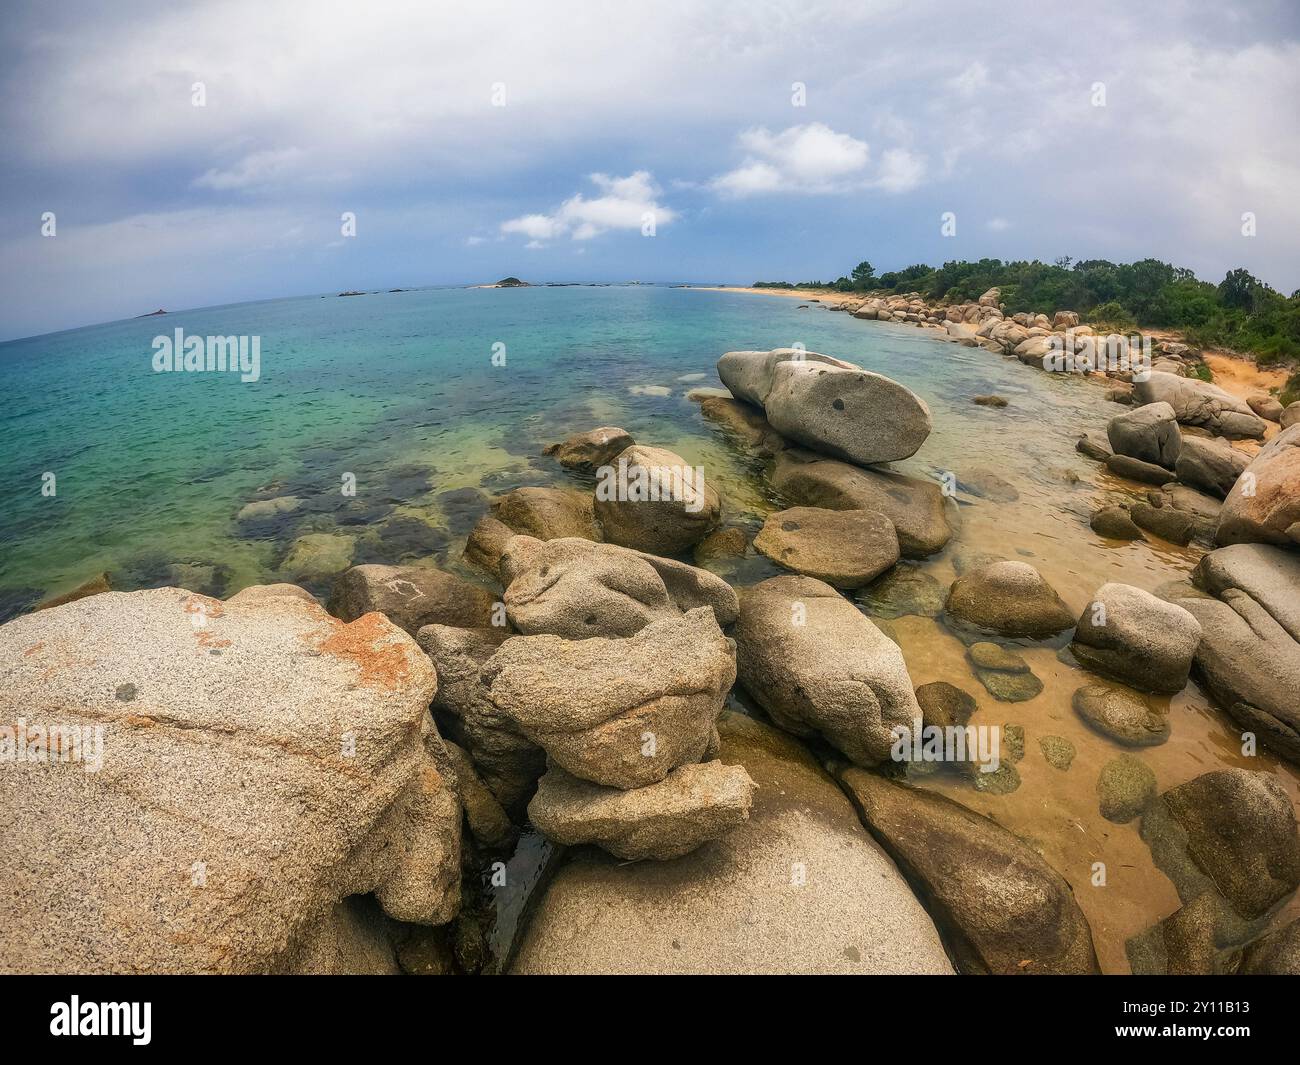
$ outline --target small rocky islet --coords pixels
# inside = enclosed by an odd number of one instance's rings
[[[358,561],[367,528],[305,533],[286,550],[279,569],[292,583],[250,586],[223,600],[176,587],[114,592],[105,575],[0,627],[3,718],[102,728],[104,765],[0,773],[5,798],[45,832],[14,832],[0,852],[3,967],[16,972],[549,972],[1092,973],[1103,970],[1081,894],[1096,869],[1064,867],[1061,850],[1005,823],[997,807],[1029,777],[1086,778],[1094,812],[1167,877],[1175,899],[1122,947],[1134,973],[1300,973],[1300,849],[1293,798],[1274,772],[1249,768],[1251,754],[1300,763],[1300,426],[1281,428],[1286,410],[1240,400],[1186,373],[1196,353],[1168,342],[1148,378],[1109,374],[1128,408],[1078,444],[1114,497],[1077,521],[1081,541],[1169,544],[1200,552],[1186,579],[1151,590],[1113,581],[1067,602],[1009,534],[1001,555],[963,545],[963,508],[1014,503],[1016,489],[989,469],[946,480],[900,472],[934,429],[928,406],[904,385],[835,357],[794,349],[725,353],[717,368],[728,394],[699,394],[699,410],[751,464],[773,509],[757,519],[708,482],[648,499],[603,492],[598,474],[613,467],[637,484],[695,468],[677,453],[611,425],[580,431],[546,448],[555,477],[500,494],[465,532],[461,573],[420,560]],[[1043,368],[1053,337],[1090,335],[1068,314],[1003,316],[996,289],[970,304],[931,308],[915,297],[877,298],[844,308],[859,318],[927,325],[955,342]],[[1199,685],[1242,755],[1167,787],[1164,763],[1149,763],[1180,731],[1169,702]],[[904,633],[931,625],[961,650],[962,673],[914,684]],[[298,513],[304,501],[285,494],[248,502],[237,523],[265,528]],[[1046,680],[1074,687],[1070,721],[1035,706]],[[931,758],[921,732],[971,743]],[[1005,417],[1002,397],[975,396],[991,417]],[[980,728],[997,737],[995,765],[976,739]],[[948,558],[951,580],[929,564]]]

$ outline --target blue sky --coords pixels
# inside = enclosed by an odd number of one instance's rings
[[[487,282],[512,273],[530,280],[749,281],[837,277],[865,257],[880,270],[957,258],[1163,258],[1214,280],[1242,265],[1288,294],[1300,285],[1300,10],[1294,2],[1006,3],[730,3],[325,3],[296,0],[240,0],[186,5],[122,3],[9,3],[0,33],[3,156],[0,160],[0,338],[23,336],[153,311],[341,289]],[[956,237],[940,235],[943,213],[957,215]],[[1256,215],[1256,236],[1241,235],[1243,212]],[[342,235],[344,212],[356,215],[356,236]],[[54,212],[56,236],[41,235],[44,213]]]

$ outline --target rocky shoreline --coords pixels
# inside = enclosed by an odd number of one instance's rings
[[[1074,747],[1043,730],[968,724],[977,701],[960,676],[916,686],[887,620],[858,606],[869,599],[936,618],[966,646],[972,674],[997,702],[1027,701],[1042,687],[1022,652],[1048,646],[1079,676],[1073,709],[1111,753],[1096,782],[1105,821],[1139,833],[1182,904],[1127,944],[1134,972],[1300,972],[1300,923],[1284,914],[1300,883],[1300,844],[1292,799],[1269,773],[1239,767],[1259,747],[1300,765],[1300,414],[1233,396],[1195,376],[1196,352],[1162,341],[1150,368],[1106,368],[1119,412],[1078,450],[1147,496],[1102,505],[1078,535],[1109,543],[1148,537],[1205,550],[1189,577],[1152,593],[1117,581],[1098,586],[1080,615],[1028,561],[965,551],[954,485],[888,468],[920,452],[934,425],[929,407],[904,384],[832,356],[794,348],[724,353],[716,368],[727,393],[694,397],[782,504],[754,537],[729,519],[728,501],[680,455],[610,425],[574,434],[547,449],[567,479],[501,494],[469,533],[463,557],[481,583],[426,565],[350,565],[325,533],[300,538],[283,571],[331,588],[325,603],[293,583],[249,587],[223,601],[174,588],[122,593],[97,585],[0,626],[0,723],[26,755],[0,764],[0,791],[44,830],[15,830],[0,852],[0,878],[17,887],[1,901],[0,968],[18,972],[684,972],[1099,973],[1093,933],[1068,881],[1029,840],[923,784],[939,773],[990,796],[1014,790],[1027,749],[1068,770]],[[955,343],[1043,369],[1090,375],[1107,343],[1068,314],[1004,317],[995,289],[975,303],[936,308],[910,297],[861,301],[855,318],[931,326]],[[1168,741],[1172,724],[1145,700],[1185,688],[1194,677],[1241,736],[1240,758],[1161,792],[1140,751]],[[729,566],[753,549],[784,572],[746,586]],[[952,551],[957,577],[947,586],[906,564]],[[78,765],[69,730],[102,738],[102,767]],[[1015,489],[990,472],[963,487],[995,506]],[[240,520],[259,521],[297,504],[267,499]],[[997,417],[999,396],[977,397]],[[502,899],[518,909],[507,929]]]

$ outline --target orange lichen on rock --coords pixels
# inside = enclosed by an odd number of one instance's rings
[[[370,612],[347,624],[331,619],[331,626],[313,638],[317,649],[321,652],[352,661],[358,666],[360,683],[392,690],[399,688],[409,679],[411,670],[408,649],[402,645],[401,634],[380,612]]]

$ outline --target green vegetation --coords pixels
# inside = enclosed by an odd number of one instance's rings
[[[1152,259],[1126,264],[1063,257],[1051,265],[1036,261],[1003,262],[997,259],[948,262],[937,268],[922,263],[877,275],[869,262],[861,262],[849,275],[831,283],[803,282],[793,285],[777,282],[758,282],[754,287],[827,288],[839,291],[885,294],[917,292],[931,301],[972,302],[990,288],[998,287],[1008,315],[1023,311],[1051,314],[1058,310],[1075,310],[1090,324],[1119,331],[1141,327],[1180,330],[1196,347],[1220,346],[1253,353],[1261,365],[1300,359],[1300,290],[1285,297],[1243,269],[1231,270],[1219,285],[1198,280],[1191,271]],[[1288,382],[1288,391],[1300,391],[1300,382]]]

